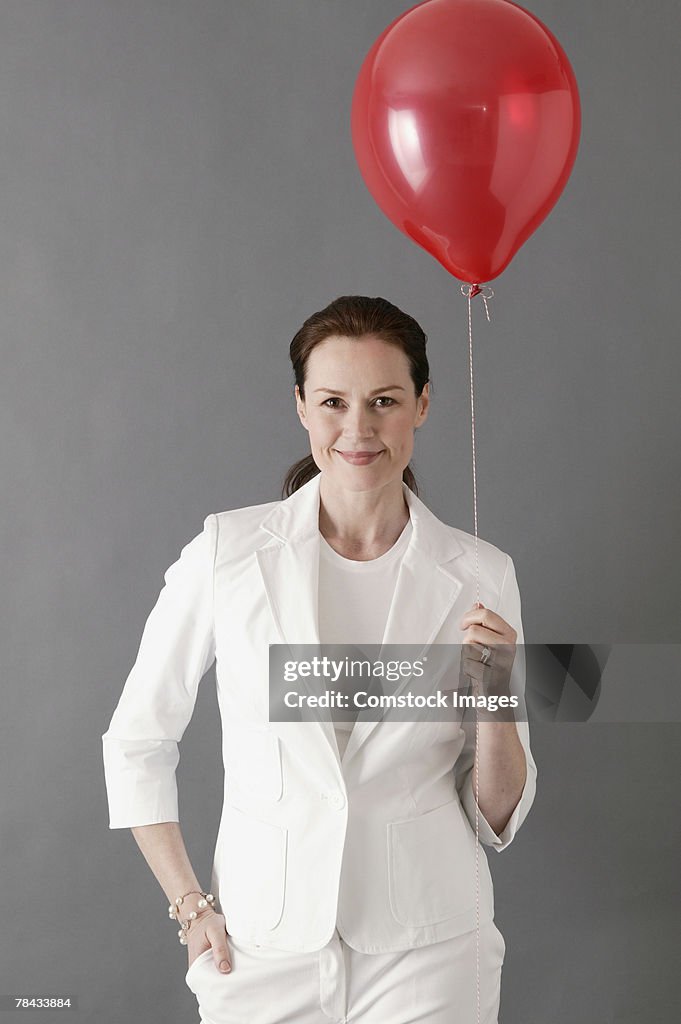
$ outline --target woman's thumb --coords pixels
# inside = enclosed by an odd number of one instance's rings
[[[222,943],[214,947],[213,955],[219,970],[223,973],[228,973],[231,969],[231,964],[226,944]]]

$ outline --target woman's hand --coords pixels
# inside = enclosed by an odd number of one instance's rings
[[[221,973],[228,973],[231,969],[231,960],[227,940],[226,921],[224,916],[211,909],[202,913],[192,921],[188,931],[188,967],[205,951],[212,948],[214,964]]]
[[[516,652],[517,631],[499,615],[478,602],[459,622],[465,634],[461,659],[461,673],[472,679],[476,698],[482,685],[489,700],[488,709],[476,709],[476,727],[478,719],[485,722],[476,738],[473,768],[474,799],[487,822],[497,836],[501,835],[521,797],[527,778],[527,760],[519,735],[512,705],[491,708],[495,696],[512,698],[510,691],[510,675]]]
[[[462,649],[461,669],[464,674],[473,681],[476,695],[484,683],[484,693],[508,695],[510,691],[510,677],[516,651],[517,632],[499,615],[478,602],[473,608],[466,612],[460,622],[460,627],[466,636]],[[489,648],[489,653],[484,662],[480,659],[484,654],[485,648]]]

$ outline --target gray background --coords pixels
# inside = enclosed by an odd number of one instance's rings
[[[387,221],[366,190],[353,157],[348,121],[354,79],[372,40],[411,3],[355,0],[4,0],[0,6],[0,253],[3,671],[0,992],[75,993],[83,1022],[196,1020],[194,998],[183,982],[187,956],[167,919],[166,900],[127,830],[108,831],[101,742],[166,570],[208,513],[277,498],[285,468],[309,449],[294,410],[288,343],[306,316],[342,293],[383,295],[414,315],[426,329],[435,390],[431,416],[418,437],[415,465],[428,507],[449,523],[473,531],[465,303],[456,280]],[[678,220],[678,6],[672,3],[532,1],[531,8],[559,38],[575,68],[583,104],[583,135],[575,169],[557,206],[494,284],[491,326],[474,306],[479,533],[513,555],[521,589],[527,641],[678,644],[681,493],[679,467]],[[502,991],[503,1024],[666,1024],[678,1016],[679,724],[583,724],[538,726],[532,734],[540,784],[532,813],[509,851],[488,854],[495,879],[497,920],[508,944]],[[184,738],[179,776],[182,825],[199,878],[207,879],[220,808],[219,727],[211,669]]]

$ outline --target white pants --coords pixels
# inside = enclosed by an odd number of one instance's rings
[[[337,931],[322,951],[297,953],[243,945],[228,934],[232,971],[224,976],[216,967],[210,950],[205,951],[191,963],[184,979],[198,1001],[201,1024],[477,1024],[476,979],[476,931],[430,945],[395,953],[369,954],[358,952],[346,944]],[[500,998],[501,971],[506,947],[503,937],[493,921],[480,927],[480,1024],[497,1024]]]

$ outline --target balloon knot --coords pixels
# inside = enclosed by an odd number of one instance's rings
[[[471,298],[479,294],[482,294],[484,300],[493,297],[494,293],[493,289],[487,284],[479,284],[461,283],[461,292],[466,298]]]
[[[490,286],[486,284],[482,285],[478,284],[462,283],[461,288],[462,294],[470,300],[470,299],[478,294],[481,294],[485,306],[485,310],[488,322],[490,322],[489,309],[486,300],[494,296],[494,292]]]

